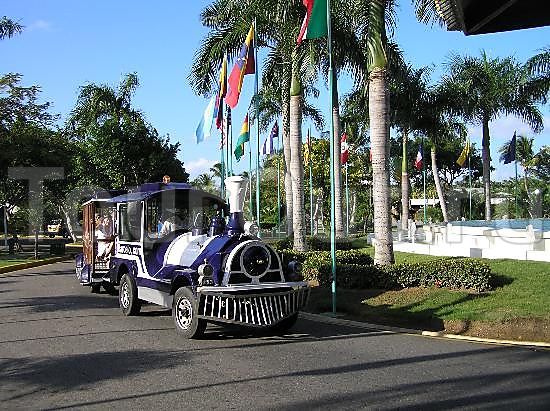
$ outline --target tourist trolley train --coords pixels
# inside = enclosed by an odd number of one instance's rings
[[[171,308],[176,330],[189,339],[202,335],[208,322],[223,322],[263,328],[269,327],[282,331],[288,329],[296,322],[298,311],[304,307],[309,295],[309,287],[301,279],[298,263],[292,262],[285,268],[277,251],[257,237],[258,229],[256,224],[243,221],[243,206],[247,180],[239,175],[225,179],[231,207],[228,214],[222,199],[182,183],[148,183],[131,192],[108,199],[92,199],[84,205],[83,253],[77,257],[76,266],[77,277],[82,284],[97,288],[102,284],[109,291],[119,285],[119,304],[124,315],[134,315],[139,313],[143,301]]]

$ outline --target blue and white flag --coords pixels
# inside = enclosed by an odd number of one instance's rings
[[[211,97],[211,98],[198,125],[195,133],[196,139],[197,144],[210,137],[214,116],[214,110],[216,99],[216,95]]]

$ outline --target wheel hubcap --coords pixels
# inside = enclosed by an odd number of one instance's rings
[[[193,307],[190,301],[186,298],[181,298],[178,302],[176,309],[176,320],[178,324],[181,328],[185,330],[189,328],[191,324],[193,317]]]
[[[122,288],[120,292],[120,298],[121,304],[123,308],[127,308],[129,306],[130,302],[130,297],[129,286],[127,282],[123,282]]]

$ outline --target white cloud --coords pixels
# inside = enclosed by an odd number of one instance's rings
[[[194,179],[199,175],[203,173],[209,172],[209,170],[216,162],[215,160],[211,160],[204,158],[200,158],[195,160],[187,162],[184,162],[185,171],[190,174],[190,180]]]
[[[44,20],[36,20],[27,27],[26,26],[26,31],[32,31],[36,30],[41,31],[51,31],[52,27],[52,23],[48,21]]]

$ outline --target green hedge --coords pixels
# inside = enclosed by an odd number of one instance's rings
[[[357,255],[350,258],[337,258],[337,286],[344,288],[356,289],[377,288],[384,289],[416,287],[434,287],[456,289],[468,289],[480,292],[490,290],[491,270],[487,264],[479,260],[464,258],[449,258],[411,264],[407,263],[388,266],[377,266],[367,263],[366,259],[361,262]],[[320,285],[328,285],[332,282],[330,255],[323,256],[310,257],[303,261],[303,273],[306,280],[318,281]]]
[[[421,263],[407,264],[407,263],[391,266],[385,269],[395,282],[403,287],[412,287],[416,286],[449,288],[458,289],[470,289],[480,292],[490,290],[491,271],[490,266],[480,260],[469,258],[445,258]]]
[[[283,250],[279,252],[282,258],[284,267],[292,260],[296,260],[302,263],[302,270],[305,280],[318,280],[320,276],[320,267],[327,263],[331,267],[331,256],[329,251],[315,251],[299,252],[291,250]],[[374,263],[372,258],[366,250],[357,249],[355,250],[336,250],[336,262],[338,266],[342,265],[353,264],[363,266],[370,266]]]
[[[308,250],[321,251],[330,251],[331,248],[330,243],[330,238],[322,236],[306,236],[306,242]],[[277,241],[272,244],[276,249],[280,251],[285,250],[292,249],[293,245],[293,240],[290,236]],[[336,239],[336,250],[350,250],[353,248],[351,239],[346,238],[341,239]]]

